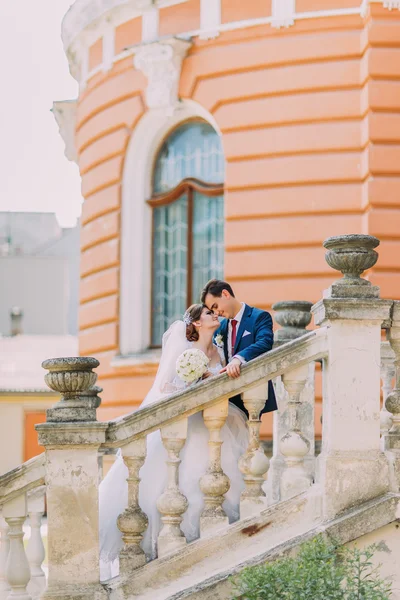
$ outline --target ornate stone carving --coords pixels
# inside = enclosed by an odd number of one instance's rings
[[[248,429],[249,431],[249,444],[244,454],[239,460],[239,468],[244,477],[245,487],[241,495],[240,510],[240,516],[242,519],[262,510],[267,504],[266,495],[262,487],[265,482],[264,477],[269,467],[269,461],[260,443],[260,426],[261,424],[260,413],[264,406],[268,388],[268,383],[264,383],[259,386],[248,391],[243,394],[243,401],[245,406],[249,413]]]
[[[135,68],[142,70],[148,80],[148,85],[146,91],[146,101],[149,108],[161,108],[173,110],[178,100],[178,91],[182,62],[188,51],[191,46],[191,42],[174,38],[166,41],[151,43],[140,47],[135,54],[134,61]]]
[[[45,574],[42,568],[42,564],[45,558],[45,551],[41,534],[41,528],[42,520],[45,510],[45,500],[46,486],[41,486],[28,492],[28,513],[30,521],[31,531],[31,535],[26,549],[26,553],[30,567],[31,575],[30,587],[33,588],[31,593],[35,597],[39,596],[44,590],[46,586]]]
[[[220,435],[220,431],[226,420],[228,413],[228,400],[226,399],[215,405],[204,410],[203,415],[205,425],[209,431],[210,435],[209,442],[209,465],[207,471],[200,479],[200,488],[204,495],[204,500],[205,506],[200,518],[200,533],[202,535],[211,529],[217,528],[221,526],[228,525],[229,521],[222,507],[224,499],[224,494],[230,489],[230,484],[229,479],[223,471],[221,464],[221,447],[222,443]]]
[[[383,406],[380,415],[380,424],[381,436],[385,435],[391,428],[393,423],[392,415],[386,408],[385,404],[388,396],[392,389],[392,381],[395,375],[395,355],[389,341],[381,342],[381,376],[382,384]]]
[[[308,374],[308,366],[304,365],[286,373],[281,377],[285,388],[289,396],[288,406],[289,416],[289,431],[287,431],[280,441],[279,447],[281,454],[285,457],[286,467],[282,475],[280,485],[281,499],[287,499],[306,490],[312,484],[312,479],[305,465],[305,458],[309,451],[310,447],[310,443],[301,430],[301,424],[299,416],[299,412],[301,405],[300,395],[304,388]]]
[[[31,573],[25,550],[23,541],[24,535],[23,526],[26,519],[26,497],[24,493],[3,506],[3,515],[9,527],[8,536],[10,542],[8,559],[6,569],[6,577],[11,589],[9,597],[13,597],[17,600],[32,600],[26,589],[31,577]]]
[[[183,419],[162,428],[161,433],[163,443],[168,455],[167,463],[168,479],[166,488],[157,501],[157,507],[162,516],[161,518],[163,525],[158,538],[158,556],[161,557],[171,552],[180,548],[186,544],[186,540],[180,528],[183,513],[187,510],[188,506],[187,498],[182,494],[179,488],[179,466],[181,462],[179,455],[185,443],[187,435],[187,419]]]
[[[276,381],[275,391],[277,396],[278,408],[273,417],[273,454],[268,475],[268,495],[270,504],[280,501],[280,485],[282,474],[286,468],[286,461],[280,450],[281,442],[292,428],[293,406],[280,376]],[[302,336],[308,332],[306,328],[312,320],[311,309],[312,303],[304,301],[282,301],[273,305],[275,320],[283,327],[276,332],[274,346],[277,347],[287,342]],[[304,459],[305,467],[310,476],[314,476],[315,466],[314,414],[315,396],[315,364],[311,362],[308,366],[307,380],[300,396],[297,411],[298,427],[304,437],[309,443],[309,449]]]
[[[389,341],[394,354],[395,380],[395,385],[393,390],[388,395],[385,402],[385,407],[387,411],[392,414],[392,426],[389,431],[389,440],[391,440],[389,447],[392,449],[400,450],[400,301],[395,301],[393,304],[392,315],[392,327],[389,329],[388,336]]]
[[[91,370],[99,366],[99,360],[89,357],[51,358],[43,362],[42,367],[50,372],[45,375],[45,381],[51,389],[62,394],[61,400],[52,408],[47,410],[47,422],[96,421],[96,411],[101,401],[97,394],[102,389],[94,386],[98,375]]]
[[[128,481],[128,506],[122,514],[118,517],[117,524],[123,535],[124,546],[120,553],[120,570],[122,574],[128,574],[134,570],[144,565],[146,561],[145,555],[140,545],[144,531],[146,530],[148,523],[148,519],[145,513],[141,509],[139,505],[139,487],[140,481],[139,472],[144,463],[146,455],[146,439],[142,438],[130,444],[126,447],[122,449],[123,460],[129,471]]]
[[[344,298],[349,297],[379,297],[379,288],[371,285],[369,281],[360,277],[364,271],[374,266],[378,258],[378,254],[374,249],[381,243],[376,237],[367,235],[352,234],[348,235],[329,237],[323,244],[327,251],[325,258],[328,264],[334,269],[343,272],[343,278],[337,281],[331,286],[329,295],[332,297]]]
[[[282,328],[278,330],[275,335],[275,345],[279,345],[286,342],[297,338],[307,333],[306,328],[310,323],[312,318],[311,311],[312,303],[307,301],[282,301],[274,304],[272,308],[275,312],[275,319]]]

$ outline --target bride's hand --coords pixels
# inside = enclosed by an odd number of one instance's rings
[[[204,380],[209,378],[213,376],[213,374],[209,371],[207,371],[203,374],[202,379],[203,380]]]

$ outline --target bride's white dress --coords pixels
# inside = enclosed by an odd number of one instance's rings
[[[192,541],[199,537],[199,519],[204,506],[203,494],[200,489],[199,480],[208,468],[208,446],[209,434],[204,424],[201,411],[189,417],[187,439],[184,447],[180,454],[179,483],[180,489],[187,499],[189,506],[183,517],[181,528],[187,540]],[[100,567],[102,580],[115,576],[119,573],[118,555],[123,543],[121,534],[116,525],[117,518],[127,506],[128,498],[127,482],[128,472],[120,454],[100,486]],[[156,504],[157,500],[164,490],[167,482],[166,451],[162,443],[160,432],[156,431],[148,435],[146,460],[140,471],[139,504],[147,516],[149,523],[142,542],[142,547],[149,560],[157,557],[157,539],[162,523]],[[247,418],[242,411],[230,403],[226,422],[221,430],[222,447],[221,460],[223,470],[230,478],[230,490],[226,493],[223,507],[231,523],[239,518],[239,508],[240,494],[244,488],[243,477],[238,468],[239,457],[245,452],[248,442]],[[222,369],[222,363],[209,369],[215,376]],[[186,386],[176,378],[173,382],[176,388]]]

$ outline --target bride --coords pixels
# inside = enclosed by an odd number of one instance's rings
[[[153,386],[140,407],[140,409],[188,386],[176,374],[176,359],[186,349],[192,347],[203,351],[209,360],[208,372],[202,377],[207,378],[218,374],[225,365],[223,349],[213,345],[213,335],[219,326],[218,316],[201,304],[194,304],[187,310],[182,321],[175,321],[163,336],[161,360]],[[208,468],[208,446],[209,434],[204,424],[201,411],[189,417],[187,440],[180,454],[181,462],[179,473],[180,490],[187,497],[189,507],[183,516],[181,528],[188,542],[199,537],[199,523],[204,504],[199,481]],[[122,535],[117,526],[117,517],[127,508],[128,498],[127,479],[128,471],[119,452],[117,459],[100,485],[99,507],[100,517],[100,563],[102,580],[116,576],[119,571],[118,557],[122,544]],[[161,528],[161,519],[155,503],[164,490],[167,482],[166,451],[162,443],[160,432],[156,431],[147,436],[147,457],[140,472],[139,503],[149,522],[141,544],[148,560],[157,558],[157,538]],[[241,410],[229,402],[228,418],[221,431],[222,449],[221,461],[223,470],[230,479],[230,489],[225,495],[223,508],[231,523],[239,518],[239,504],[241,492],[244,488],[243,477],[238,468],[239,457],[245,452],[248,444],[247,418]]]

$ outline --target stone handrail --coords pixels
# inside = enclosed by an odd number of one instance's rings
[[[265,354],[250,362],[242,367],[240,379],[231,379],[226,375],[221,375],[196,385],[183,392],[176,393],[165,399],[126,415],[110,421],[106,433],[106,442],[101,446],[109,448],[121,446],[146,435],[154,431],[178,418],[185,417],[211,406],[224,398],[233,396],[258,385],[263,381],[272,379],[295,367],[299,367],[327,355],[327,329],[322,327]]]
[[[14,469],[0,476],[0,506],[14,498],[19,496],[33,489],[44,485],[45,481],[45,453],[41,454],[31,459]]]

